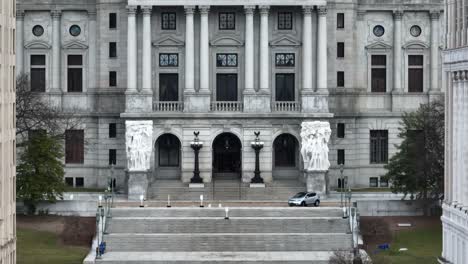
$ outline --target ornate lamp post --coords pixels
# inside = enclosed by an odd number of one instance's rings
[[[264,142],[261,142],[259,138],[260,132],[259,130],[258,132],[254,132],[254,133],[256,137],[255,141],[251,142],[251,147],[254,149],[255,153],[255,167],[254,176],[251,181],[251,183],[264,183],[264,181],[262,177],[260,176],[259,159],[259,155],[260,151],[264,146]]]
[[[199,141],[199,140],[198,136],[200,132],[198,131],[199,132],[194,132],[194,136],[195,136],[194,140],[190,145],[193,150],[194,150],[195,158],[195,162],[194,167],[193,176],[191,179],[191,183],[203,183],[203,179],[200,177],[199,164],[199,152],[200,150],[203,146],[203,142]]]

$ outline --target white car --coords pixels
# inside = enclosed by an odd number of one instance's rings
[[[319,206],[320,204],[320,197],[318,194],[311,192],[299,192],[288,200],[289,207],[290,206],[306,206],[310,205]]]

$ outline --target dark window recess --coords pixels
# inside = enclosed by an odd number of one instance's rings
[[[217,67],[237,67],[238,63],[237,56],[238,55],[234,53],[232,54],[226,54],[222,53],[224,54],[217,54],[216,56],[217,62]]]
[[[217,74],[216,79],[217,77],[216,84],[216,101],[237,101],[238,99],[237,75],[238,74]]]
[[[378,178],[376,177],[370,177],[369,180],[369,186],[372,187],[378,187]]]
[[[178,54],[176,53],[161,53],[159,56],[159,66],[162,67],[177,67],[178,65]]]
[[[45,92],[46,88],[45,86],[46,82],[46,60],[45,55],[31,55],[31,59],[30,80],[30,87],[31,91],[36,92]]]
[[[279,12],[278,15],[278,29],[281,30],[291,30],[293,27],[293,13],[291,12]]]
[[[370,163],[378,164],[381,163],[387,163],[388,159],[388,131],[386,130],[371,130],[370,133]]]
[[[295,65],[295,54],[293,53],[276,53],[275,56],[276,54],[275,62],[276,66],[283,67],[294,67]]]
[[[344,46],[344,42],[338,42],[337,45],[337,57],[340,58],[344,58],[345,54]]]
[[[387,187],[389,186],[388,181],[388,180],[382,177],[380,177],[380,187]]]
[[[343,123],[338,123],[337,126],[337,137],[340,138],[345,138],[345,124]]]
[[[179,166],[180,147],[180,143],[177,137],[170,134],[166,134],[161,136],[158,140],[158,144],[159,150],[158,154],[159,158],[159,166],[164,167],[175,167]]]
[[[117,72],[115,71],[110,71],[109,74],[109,85],[110,87],[114,87],[117,86]]]
[[[116,58],[117,56],[117,43],[115,42],[110,42],[109,45],[109,58]]]
[[[219,29],[222,30],[234,30],[235,28],[235,13],[233,12],[223,12],[219,13]]]
[[[68,186],[73,187],[74,185],[74,181],[73,177],[65,177],[65,182],[66,186]]]
[[[82,92],[82,84],[83,80],[82,67],[82,55],[68,55],[68,92]]]
[[[161,28],[164,30],[176,30],[176,13],[174,12],[163,12],[161,15]]]
[[[84,163],[84,131],[82,130],[66,130],[65,135],[65,162],[68,163],[76,163],[80,164]]]
[[[343,149],[338,149],[337,152],[337,164],[343,164],[344,166],[345,162],[345,150]]]
[[[117,156],[116,153],[117,155],[116,149],[109,149],[109,165],[116,165]]]
[[[424,80],[423,67],[423,56],[421,55],[409,55],[408,58],[408,91],[411,92],[423,92],[423,84]]]
[[[274,161],[275,167],[295,167],[296,165],[297,141],[292,135],[288,134],[282,134],[275,139],[274,144]]]
[[[159,76],[159,101],[177,101],[179,100],[178,95],[178,74],[174,73],[166,74],[161,73]]]
[[[337,87],[343,87],[345,86],[344,73],[343,71],[338,71],[337,74]]]
[[[109,123],[109,138],[116,138],[117,132],[117,130],[116,123]]]
[[[386,92],[386,55],[372,55],[371,60],[371,92]]]
[[[75,185],[76,183],[75,187],[84,187],[84,178],[82,177],[76,177],[75,180]]]
[[[109,28],[112,29],[116,29],[117,27],[117,14],[115,13],[109,13]]]
[[[337,13],[337,28],[339,29],[343,29],[345,26],[344,17],[344,13]]]
[[[275,86],[276,86],[275,100],[278,101],[295,101],[295,75],[291,73],[286,74],[280,73],[282,74],[276,74],[276,82]]]

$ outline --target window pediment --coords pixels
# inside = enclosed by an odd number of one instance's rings
[[[386,43],[382,42],[379,41],[368,45],[366,47],[367,50],[382,51],[387,51],[392,49],[393,47],[390,45]]]
[[[32,41],[26,44],[25,47],[27,49],[51,49],[52,46],[48,43],[44,41],[38,40],[34,41]]]
[[[180,46],[184,46],[185,44],[184,42],[175,38],[168,36],[169,37],[165,37],[153,42],[153,46],[159,47],[163,47]]]
[[[211,46],[232,46],[236,47],[243,46],[243,42],[233,37],[219,37],[210,42]]]
[[[283,36],[283,37],[278,38],[270,42],[270,46],[300,46],[301,44],[301,42],[291,37],[287,36]]]
[[[64,49],[88,49],[88,46],[82,42],[76,41],[66,42],[62,47]]]
[[[418,50],[422,50],[430,48],[428,47],[430,46],[421,41],[411,41],[402,46],[405,49]]]

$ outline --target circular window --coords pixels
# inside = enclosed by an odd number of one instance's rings
[[[44,32],[44,28],[40,25],[35,25],[32,30],[33,35],[37,37],[42,36]]]
[[[69,32],[71,35],[76,37],[76,36],[80,35],[81,31],[81,28],[77,25],[72,25],[69,30]]]
[[[410,34],[414,37],[418,37],[420,36],[422,31],[420,27],[416,25],[412,26],[410,30]]]
[[[373,30],[373,34],[378,37],[380,37],[384,35],[385,31],[384,27],[380,25],[376,25],[378,26],[375,26]]]

